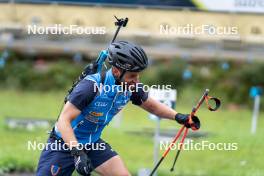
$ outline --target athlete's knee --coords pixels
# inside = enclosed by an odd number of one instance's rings
[[[119,174],[118,172],[116,176],[131,176],[131,174],[126,170],[122,170],[124,171],[120,171]]]
[[[124,169],[126,168],[122,169],[119,168],[118,170],[109,170],[109,169],[102,171],[104,170],[99,171],[98,169],[96,170],[95,170],[99,175],[104,176],[131,176],[131,175],[128,170]]]

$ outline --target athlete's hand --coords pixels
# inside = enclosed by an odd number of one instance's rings
[[[188,128],[191,128],[197,130],[200,128],[200,121],[198,117],[197,116],[193,116],[192,119],[193,123],[190,124],[188,118],[189,118],[189,114],[185,114],[177,113],[175,117],[175,120],[179,123],[183,125]]]
[[[92,171],[92,167],[91,162],[87,155],[84,151],[79,149],[75,147],[73,147],[71,151],[71,155],[74,156],[74,162],[76,171],[80,174],[84,176],[89,176],[91,171]]]

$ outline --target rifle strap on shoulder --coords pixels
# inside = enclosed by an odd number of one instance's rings
[[[104,84],[106,75],[106,72],[105,71],[101,71],[100,73],[101,79],[101,83]]]

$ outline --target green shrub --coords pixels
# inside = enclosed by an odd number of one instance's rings
[[[18,89],[27,90],[37,90],[46,91],[56,89],[66,89],[70,87],[74,79],[76,79],[81,72],[84,66],[80,65],[73,64],[69,62],[63,62],[61,61],[47,64],[46,69],[44,70],[39,70],[34,66],[33,62],[19,61],[15,61],[15,62],[7,64],[5,68],[0,70],[0,75],[1,87],[4,88]]]
[[[148,69],[144,71],[141,77],[142,82],[149,85],[170,85],[177,90],[184,89],[203,90],[207,88],[211,89],[218,95],[225,98],[229,103],[234,103],[251,105],[252,101],[249,97],[249,91],[252,86],[264,86],[264,79],[262,78],[264,74],[264,63],[229,62],[229,69],[225,70],[221,68],[221,61],[189,62],[179,59],[173,59],[175,60],[155,61]],[[38,69],[34,64],[33,60],[22,61],[13,59],[12,61],[9,61],[4,69],[0,69],[0,87],[8,89],[33,90],[39,91],[60,90],[65,90],[69,89],[73,82],[79,75],[87,63],[80,65],[72,63],[74,62],[59,61],[46,63],[45,69]],[[191,79],[185,80],[182,78],[185,69],[191,70],[192,74]],[[208,74],[202,73],[204,68]]]
[[[171,61],[160,64],[161,63],[156,63],[155,65],[151,65],[146,71],[145,70],[142,76],[142,82],[149,85],[171,85],[173,89],[174,88],[179,88],[184,86],[184,81],[182,78],[182,76],[183,72],[187,65],[187,63],[181,60],[177,59]]]

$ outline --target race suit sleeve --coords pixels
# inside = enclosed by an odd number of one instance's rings
[[[82,79],[73,90],[70,95],[68,99],[69,102],[71,103],[81,111],[90,103],[91,103],[95,96],[96,96],[97,92],[96,86],[95,85],[96,83],[90,80]]]
[[[136,90],[134,92],[133,91],[131,96],[130,99],[132,103],[132,104],[140,106],[138,105],[140,105],[145,101],[147,100],[148,96],[148,92],[144,91],[143,86],[142,82],[141,84],[140,82],[137,86]]]

